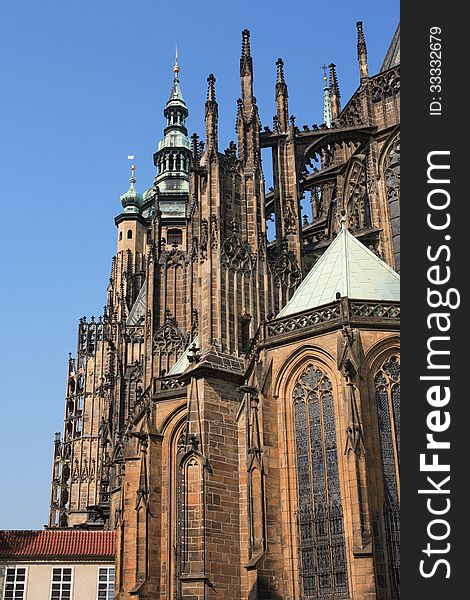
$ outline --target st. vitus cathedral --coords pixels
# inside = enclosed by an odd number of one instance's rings
[[[369,75],[364,29],[357,22],[358,88],[343,108],[335,65],[331,64],[324,91],[324,124],[299,127],[290,113],[282,59],[278,59],[273,126],[262,127],[254,94],[249,30],[243,31],[240,65],[241,92],[236,119],[237,141],[221,152],[218,146],[218,110],[214,75],[208,75],[204,142],[186,130],[188,111],[180,86],[180,67],[176,61],[171,95],[164,109],[166,128],[153,158],[156,170],[153,186],[140,195],[133,172],[117,218],[117,252],[113,260],[103,317],[79,320],[77,356],[68,358],[64,435],[56,434],[49,528],[101,528],[117,530],[116,589],[117,599],[273,599],[386,600],[399,598],[399,255],[399,97],[399,31],[395,34],[379,74]],[[271,148],[273,187],[266,191],[261,162],[261,149]],[[275,241],[267,241],[267,221],[274,221]]]

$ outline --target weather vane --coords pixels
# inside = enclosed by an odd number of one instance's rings
[[[132,177],[134,177],[134,173],[136,168],[134,163],[132,162],[131,169],[131,173]],[[128,160],[130,161],[134,161],[135,157],[134,155],[128,155]]]

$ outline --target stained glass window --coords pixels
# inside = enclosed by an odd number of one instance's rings
[[[300,542],[301,571],[303,588],[303,598],[321,600],[343,600],[349,598],[345,546],[344,523],[339,482],[334,404],[331,382],[323,372],[314,365],[309,365],[299,378],[293,392],[299,504],[298,519]]]
[[[400,361],[398,355],[393,355],[382,363],[374,378],[380,440],[382,467],[384,487],[384,517],[389,573],[391,588],[392,600],[399,599],[400,534],[399,496],[397,474],[399,466],[400,440]]]

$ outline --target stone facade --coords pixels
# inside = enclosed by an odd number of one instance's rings
[[[222,596],[232,599],[398,599],[398,494],[399,304],[379,298],[366,300],[338,294],[328,303],[294,315],[278,316],[305,277],[339,233],[341,218],[351,233],[392,268],[399,270],[399,66],[391,58],[381,73],[369,77],[363,26],[358,22],[359,87],[343,109],[335,66],[330,64],[329,124],[299,128],[290,114],[282,59],[277,60],[276,111],[272,126],[261,127],[254,91],[249,31],[243,31],[240,65],[241,92],[236,121],[238,141],[222,152],[218,148],[218,111],[214,76],[209,74],[205,116],[205,143],[188,134],[185,124],[188,112],[179,83],[180,66],[175,63],[173,87],[164,112],[168,124],[154,157],[156,183],[142,195],[136,192],[133,172],[129,191],[121,197],[123,212],[116,217],[118,240],[103,318],[80,320],[77,357],[69,359],[64,434],[55,438],[50,526],[117,529],[116,598],[203,600]],[[263,147],[273,150],[273,188],[266,192],[260,158]],[[267,220],[275,219],[275,241],[267,241]]]

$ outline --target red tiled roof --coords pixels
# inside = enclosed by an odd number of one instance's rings
[[[51,557],[72,559],[83,558],[104,557],[113,558],[115,554],[115,531],[59,530],[49,529],[51,530],[0,530],[0,558],[14,557],[43,558]]]

